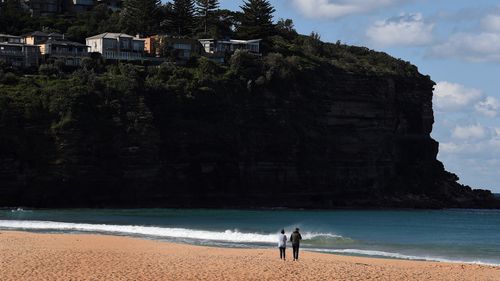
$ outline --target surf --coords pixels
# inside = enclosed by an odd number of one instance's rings
[[[223,242],[246,243],[254,243],[275,244],[277,240],[277,234],[243,232],[236,230],[215,231],[180,228],[174,228],[151,226],[129,225],[93,224],[83,223],[74,223],[50,221],[18,220],[0,220],[0,228],[18,230],[56,231],[102,233],[132,235],[136,235],[163,238],[178,238],[185,239],[206,240]],[[343,236],[329,233],[311,233],[307,232],[302,235],[305,242],[310,241],[315,241],[315,239],[341,239]]]

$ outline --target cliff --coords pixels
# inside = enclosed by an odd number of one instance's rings
[[[457,184],[458,177],[446,171],[437,159],[438,143],[430,137],[434,120],[432,106],[433,82],[407,63],[390,59],[396,66],[411,68],[410,74],[387,71],[357,71],[339,65],[340,58],[326,60],[303,56],[271,54],[261,59],[240,53],[234,56],[229,66],[218,66],[202,59],[193,66],[179,67],[164,65],[158,69],[118,65],[100,73],[95,69],[86,69],[58,78],[25,77],[0,85],[0,206],[63,207],[286,207],[309,208],[376,207],[429,208],[454,207],[494,207],[496,203],[490,191],[476,190]],[[382,63],[374,60],[368,66]]]

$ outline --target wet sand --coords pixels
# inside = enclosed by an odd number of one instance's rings
[[[183,280],[287,280],[437,280],[477,280],[500,281],[500,267],[477,265],[381,259],[343,256],[317,253],[301,252],[300,262],[293,262],[290,258],[286,262],[279,259],[279,249],[238,249],[203,247],[115,236],[76,234],[43,234],[22,232],[0,231],[0,281],[16,280]],[[292,256],[290,247],[287,251],[288,258]]]

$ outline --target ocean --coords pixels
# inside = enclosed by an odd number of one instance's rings
[[[19,230],[50,233],[92,233],[130,236],[165,241],[220,247],[269,248],[277,246],[277,234],[283,227],[288,235],[297,227],[300,228],[303,238],[302,246],[304,250],[347,255],[416,260],[474,263],[500,266],[500,210],[345,210],[323,211],[289,210],[194,210],[172,209],[116,209],[112,210],[88,209],[48,210],[4,209],[0,211],[0,230]]]

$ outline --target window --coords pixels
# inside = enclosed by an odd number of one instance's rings
[[[191,46],[190,44],[176,43],[175,43],[173,47],[174,49],[185,50],[191,50]]]

